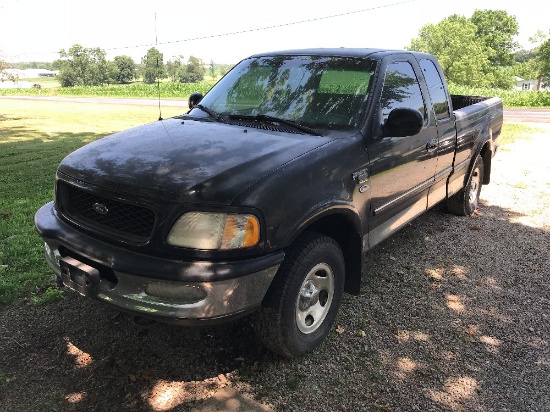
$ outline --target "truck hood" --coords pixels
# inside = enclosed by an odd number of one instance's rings
[[[106,137],[82,147],[65,158],[59,166],[59,171],[84,182],[112,190],[176,202],[199,202],[221,204],[230,204],[239,193],[266,175],[288,162],[332,140],[325,137],[264,130],[233,125],[187,119],[172,118],[137,127]]]

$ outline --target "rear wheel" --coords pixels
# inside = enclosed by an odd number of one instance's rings
[[[464,188],[447,200],[447,207],[450,212],[456,215],[463,216],[470,216],[478,208],[480,193],[484,176],[484,167],[481,155],[476,158],[472,172]]]
[[[315,233],[304,233],[291,247],[273,282],[255,319],[254,325],[257,336],[268,349],[284,357],[291,358],[310,352],[323,342],[333,325],[343,294],[345,268],[343,254],[338,244],[330,237]]]

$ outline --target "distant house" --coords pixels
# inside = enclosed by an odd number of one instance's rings
[[[8,75],[11,75],[18,79],[32,79],[42,77],[54,77],[58,75],[60,71],[53,71],[45,69],[26,69],[22,70],[18,69],[6,69],[4,73],[0,74],[0,81],[9,77]]]
[[[5,69],[0,75],[0,89],[22,89],[35,88],[42,89],[40,84],[27,81],[24,79],[35,79],[41,77],[53,77],[58,75],[59,71],[52,71],[44,69],[27,69],[23,70],[17,69]]]
[[[26,70],[22,70],[23,74],[23,78],[29,78],[48,77],[54,77],[58,75],[60,71],[53,71],[45,69],[24,69]]]
[[[517,90],[546,91],[550,91],[550,87],[543,85],[542,79],[540,76],[538,79],[526,80],[519,77],[516,77],[515,89]]]

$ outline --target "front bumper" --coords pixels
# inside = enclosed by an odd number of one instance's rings
[[[124,311],[161,321],[188,325],[225,322],[230,318],[249,313],[259,306],[284,257],[283,252],[235,262],[181,261],[146,255],[106,243],[75,230],[58,218],[52,201],[42,207],[35,215],[35,225],[45,244],[47,263],[66,285],[85,295],[112,305]],[[92,280],[93,288],[86,285],[95,275],[87,278],[86,271],[97,271],[97,281]],[[79,271],[78,266],[84,267],[84,275],[69,272]]]

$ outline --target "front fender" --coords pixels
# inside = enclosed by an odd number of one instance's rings
[[[306,231],[312,231],[325,234],[337,241],[344,255],[346,271],[344,288],[346,292],[357,296],[360,292],[362,269],[363,239],[363,225],[356,209],[351,205],[341,202],[335,202],[331,204],[318,205],[318,207],[311,210],[309,214],[305,215],[300,224],[295,227],[289,235],[285,243],[288,247],[298,236]]]
[[[328,231],[334,235],[335,231],[341,230],[346,233],[356,233],[362,235],[364,233],[363,226],[359,213],[352,204],[342,201],[335,201],[328,203],[323,203],[316,205],[305,212],[295,225],[288,232],[283,238],[284,239],[282,243],[285,247],[291,244],[295,238],[305,231],[315,229],[324,233]],[[342,226],[337,226],[336,222],[344,223]]]

